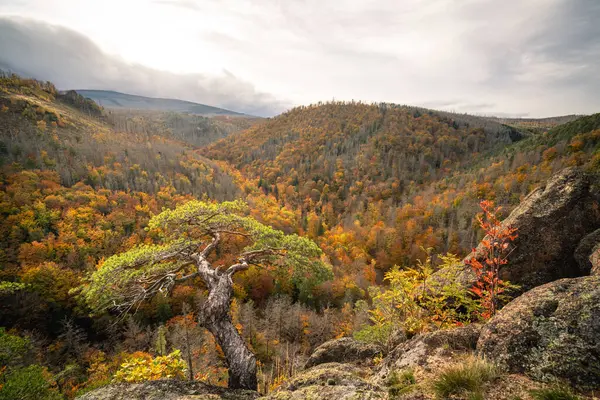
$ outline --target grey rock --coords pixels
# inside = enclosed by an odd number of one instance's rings
[[[600,248],[600,228],[582,238],[575,251],[575,258],[579,265],[582,271],[588,271],[592,274],[600,272],[598,262],[600,261],[597,256],[593,257],[594,253]]]
[[[366,400],[387,399],[387,393],[383,388],[368,381],[369,370],[350,364],[324,363],[303,371],[277,390],[261,399],[266,400],[302,400],[306,399],[317,400],[359,400]]]
[[[232,390],[225,388],[208,385],[197,381],[193,382],[174,380],[159,380],[140,383],[124,383],[112,384],[96,389],[77,398],[79,400],[210,400],[250,400],[258,398],[259,394],[257,392],[242,390]]]
[[[422,367],[427,369],[431,366],[436,366],[454,358],[459,353],[469,353],[474,351],[477,343],[482,326],[478,324],[472,324],[452,329],[442,330],[427,333],[417,336],[406,342],[399,345],[385,357],[381,364],[380,369],[377,375],[377,380],[381,382],[385,381],[391,372],[416,367]]]
[[[516,209],[502,222],[502,226],[512,226],[517,228],[518,237],[512,244],[513,249],[508,258],[508,263],[500,272],[502,279],[521,286],[521,292],[546,283],[562,278],[586,276],[590,273],[590,264],[579,265],[575,257],[575,250],[583,238],[600,227],[600,215],[598,200],[590,190],[590,176],[577,169],[568,167],[550,179],[545,186],[539,188],[530,193]],[[465,265],[458,279],[467,287],[475,283],[475,276],[470,266]],[[465,260],[473,258],[483,260],[484,246],[480,244]]]
[[[600,275],[570,279],[562,279],[536,288],[524,294],[510,303],[504,308],[483,327],[477,346],[478,353],[498,363],[514,373],[524,373],[536,380],[543,381],[565,380],[583,389],[600,389]]]
[[[370,364],[375,356],[381,353],[382,349],[378,346],[360,342],[352,338],[347,337],[328,341],[318,347],[309,358],[306,363],[304,368],[309,368],[321,364],[332,362],[359,363]]]

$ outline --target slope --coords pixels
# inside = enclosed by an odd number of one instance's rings
[[[260,122],[262,119],[254,117],[221,115],[209,117],[193,114],[187,114],[170,111],[166,112],[150,110],[111,109],[106,118],[115,129],[131,133],[144,133],[166,137],[173,140],[183,141],[193,146],[204,146],[223,138],[231,134],[250,127]]]
[[[70,186],[82,181],[92,186],[115,190],[130,190],[156,193],[164,186],[172,186],[181,192],[223,200],[234,198],[238,190],[230,177],[212,162],[193,153],[191,146],[173,136],[172,132],[163,132],[157,129],[146,129],[134,118],[122,127],[116,124],[114,118],[106,116],[99,107],[72,91],[60,95],[52,85],[13,76],[0,79],[0,163],[3,172],[9,173],[27,169],[39,169],[56,171],[62,184]]]
[[[241,116],[244,114],[220,108],[192,102],[176,99],[156,98],[127,94],[113,91],[97,90],[76,90],[76,92],[85,97],[90,98],[103,107],[111,109],[129,109],[146,110],[167,111],[180,112],[208,116],[220,115]]]
[[[92,323],[79,308],[76,297],[70,290],[77,287],[88,272],[94,270],[98,262],[104,258],[151,239],[144,229],[151,215],[193,198],[231,200],[243,195],[238,178],[229,167],[197,155],[190,144],[175,137],[172,131],[166,131],[134,116],[128,118],[126,126],[120,126],[96,104],[73,92],[59,94],[52,84],[13,76],[0,76],[0,326],[34,329],[51,336],[61,331],[63,318],[77,317],[87,327]],[[17,289],[24,289],[14,293],[8,283],[18,282]],[[89,330],[95,334],[100,330]]]

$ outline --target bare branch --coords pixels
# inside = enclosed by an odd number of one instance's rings
[[[175,280],[176,283],[179,283],[193,278],[199,276],[199,274],[198,272],[194,272],[194,273],[189,274],[176,279]]]
[[[233,276],[237,272],[245,270],[249,268],[249,265],[246,259],[242,258],[240,258],[238,264],[231,265],[226,271],[226,272],[229,276]]]
[[[214,232],[210,234],[213,238],[210,244],[208,244],[202,252],[201,255],[205,258],[216,248],[221,239],[220,232]]]

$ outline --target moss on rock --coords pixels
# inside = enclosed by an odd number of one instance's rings
[[[565,380],[578,387],[586,389],[600,389],[600,275],[580,278],[559,280],[536,288],[519,297],[504,308],[483,328],[477,347],[479,353],[499,363],[512,372],[525,373],[534,379],[542,381]]]
[[[110,385],[96,389],[76,399],[81,400],[216,400],[220,399],[225,400],[251,400],[255,399],[259,396],[258,392],[242,390],[233,390],[221,387],[211,386],[198,381],[193,382],[173,380],[159,380],[133,384],[122,383]]]
[[[352,338],[346,337],[328,341],[321,345],[315,350],[306,363],[305,368],[309,368],[321,364],[331,362],[338,362],[351,363],[351,362],[367,364],[371,364],[374,357],[382,352],[381,348],[373,344],[362,343]]]
[[[387,393],[380,387],[367,381],[369,371],[350,364],[325,363],[304,371],[292,379],[276,391],[263,398],[265,400],[294,400],[298,399],[357,400],[361,399],[368,400],[383,399],[387,398]]]

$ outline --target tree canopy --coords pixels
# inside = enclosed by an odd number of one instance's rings
[[[295,234],[287,235],[244,215],[248,209],[243,201],[213,203],[193,200],[171,210],[165,210],[150,219],[147,228],[156,242],[138,245],[123,253],[112,256],[105,260],[91,276],[83,291],[83,295],[93,311],[98,312],[111,308],[127,310],[159,293],[169,293],[177,283],[200,277],[208,287],[216,277],[212,274],[233,276],[236,272],[247,269],[251,264],[291,269],[294,283],[300,291],[308,296],[311,289],[318,283],[326,280],[332,276],[330,268],[320,258],[322,252],[316,244],[309,239]],[[237,261],[226,268],[221,266],[211,269],[207,259],[222,244],[222,236],[231,236],[242,242],[241,249],[237,251]],[[219,256],[215,255],[210,260],[219,261]]]

